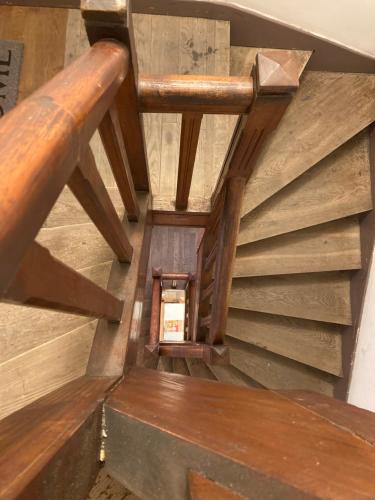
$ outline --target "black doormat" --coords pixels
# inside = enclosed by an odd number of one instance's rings
[[[21,67],[22,63],[23,49],[23,45],[21,42],[0,40],[0,118],[15,105],[17,100]]]

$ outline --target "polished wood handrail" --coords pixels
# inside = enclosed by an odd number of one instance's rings
[[[27,249],[34,239],[61,191],[71,176],[83,150],[108,109],[126,76],[128,68],[128,51],[126,47],[116,42],[102,41],[96,44],[82,56],[1,119],[0,128],[1,169],[3,174],[0,178],[0,212],[1,216],[0,237],[0,260],[7,264],[0,267],[0,294],[5,292],[10,284]]]
[[[138,93],[141,111],[149,113],[176,113],[229,114],[238,114],[247,113],[253,98],[253,81],[252,77],[231,76],[185,75],[140,75],[138,79]]]

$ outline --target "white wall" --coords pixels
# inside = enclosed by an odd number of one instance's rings
[[[375,56],[375,0],[230,0],[229,3],[245,6],[255,10],[264,15],[274,17],[281,21],[289,23],[305,31],[311,32],[359,51]]]
[[[351,383],[350,382],[348,402],[355,405],[375,412],[375,256],[373,252],[373,255],[363,308],[361,322],[359,328],[358,340],[355,355]]]

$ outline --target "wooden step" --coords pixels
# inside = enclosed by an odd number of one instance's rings
[[[227,335],[242,341],[313,367],[338,376],[342,375],[342,360],[341,327],[337,325],[255,312],[236,309],[230,309],[227,324]]]
[[[273,353],[230,337],[226,337],[226,342],[230,347],[230,359],[233,366],[265,387],[269,389],[297,389],[310,390],[330,396],[333,396],[334,384],[336,378],[332,375],[320,371],[282,356]]]
[[[206,365],[211,371],[219,382],[236,385],[244,387],[254,387],[258,388],[263,387],[252,379],[237,369],[233,366],[229,365],[225,366],[217,365]]]
[[[329,273],[318,273],[246,278],[233,278],[230,306],[236,308],[281,315],[347,325],[351,324],[350,289],[350,272],[331,272]]]
[[[161,356],[160,355],[157,367],[158,370],[161,371],[169,372],[173,373],[172,359],[171,357]]]
[[[241,220],[240,230],[238,240],[239,245],[323,223],[370,210],[372,206],[368,144],[368,131],[366,130],[349,141],[310,170],[273,196],[255,210]]]
[[[196,377],[201,378],[212,380],[216,380],[216,377],[206,365],[204,361],[202,359],[192,358],[186,358],[186,362],[188,369],[189,372],[192,377]]]
[[[190,373],[187,365],[185,359],[181,358],[173,358],[172,362],[173,372],[178,374],[185,375],[189,375]]]
[[[320,72],[312,72],[306,71],[300,86],[279,126],[262,153],[246,188],[242,214],[247,214],[288,184],[301,175],[374,121],[375,117],[375,102],[373,98],[375,91],[375,75]]]
[[[263,276],[268,275],[318,272],[340,270],[361,269],[361,261],[360,233],[358,218],[354,217],[346,218],[324,224],[274,237],[240,246],[237,249],[233,275],[237,277]]]

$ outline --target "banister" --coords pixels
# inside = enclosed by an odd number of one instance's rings
[[[83,55],[6,115],[0,121],[0,149],[1,153],[0,200],[0,261],[5,264],[0,267],[0,294],[4,293],[10,284],[25,253],[37,234],[58,196],[69,179],[80,157],[82,148],[87,148],[87,143],[108,109],[127,73],[129,57],[127,48],[118,42],[102,41],[97,43]]]

